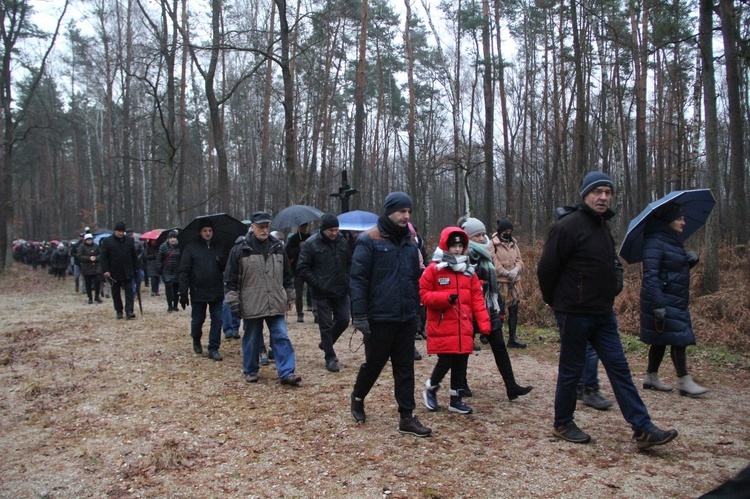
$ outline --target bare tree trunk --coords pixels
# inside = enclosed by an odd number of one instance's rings
[[[270,58],[267,62],[266,69],[263,102],[261,151],[260,166],[260,180],[257,192],[258,198],[257,205],[258,209],[265,209],[266,205],[266,201],[265,197],[267,186],[268,173],[270,168],[269,154],[270,148],[270,115],[271,99],[273,90],[272,86],[273,76],[273,62]],[[268,46],[272,47],[274,36],[274,26],[276,11],[276,2],[272,2],[272,8],[269,21],[268,42]]]
[[[353,173],[353,184],[361,190],[365,187],[362,182],[363,178],[364,160],[364,121],[365,77],[366,61],[368,10],[368,0],[363,0],[361,14],[359,39],[358,60],[356,75],[355,103],[354,144],[353,161],[352,165]],[[358,205],[358,201],[355,196],[352,205],[352,209],[357,209]]]
[[[491,19],[489,7],[489,0],[482,0],[483,21],[482,26],[482,41],[484,64],[483,87],[485,115],[484,144],[484,164],[485,168],[484,189],[484,198],[482,218],[488,223],[492,222],[494,202],[494,107],[493,68],[491,50],[490,23]]]
[[[296,135],[294,113],[294,84],[290,56],[290,30],[287,19],[286,0],[275,0],[278,10],[280,25],[281,56],[280,61],[284,91],[283,103],[285,120],[284,131],[284,141],[285,161],[289,197],[292,203],[298,203]]]
[[[636,194],[635,198],[637,209],[642,209],[648,202],[648,166],[647,143],[647,107],[648,47],[648,11],[647,0],[644,0],[639,20],[637,11],[631,9],[631,20],[633,55],[633,62],[635,69],[636,115]],[[626,219],[630,217],[635,213],[627,213]]]
[[[515,217],[515,202],[513,185],[515,174],[514,168],[513,153],[510,147],[509,132],[509,118],[505,85],[505,64],[503,58],[501,33],[500,24],[500,0],[494,0],[495,20],[497,24],[496,37],[498,89],[501,107],[503,138],[505,185],[506,200],[505,213],[509,216]],[[491,224],[494,222],[496,211],[490,214],[490,217],[484,223]]]
[[[583,52],[581,44],[577,11],[577,0],[570,0],[571,27],[573,36],[573,45],[574,53],[573,60],[575,71],[574,78],[575,84],[576,106],[576,116],[573,134],[573,148],[572,155],[573,177],[577,179],[583,178],[588,169],[586,138],[587,134],[586,125],[587,122],[586,117],[587,112],[585,100],[586,92],[584,85],[583,64],[582,66]],[[528,108],[526,112],[532,112]]]
[[[714,7],[713,0],[700,0],[700,45],[702,65],[703,103],[705,114],[706,165],[708,185],[716,197],[721,191],[721,180],[719,169],[718,123],[717,114],[714,61],[713,46],[713,19]],[[721,203],[718,203],[708,220],[705,232],[705,246],[704,273],[702,285],[703,294],[713,293],[719,290],[718,250],[720,238]]]
[[[738,38],[737,34],[738,24],[733,0],[719,0],[719,6],[724,44],[729,122],[730,159],[731,188],[727,186],[731,215],[730,222],[732,239],[738,243],[743,245],[748,243],[748,213],[747,192],[745,188],[744,155],[744,134],[745,128],[742,121],[742,104],[740,96],[740,89],[742,83],[739,71],[740,56],[738,52]]]
[[[411,0],[405,0],[406,16],[404,31],[404,40],[407,65],[408,105],[408,118],[407,125],[408,143],[407,166],[407,175],[410,191],[414,192],[417,184],[416,175],[415,121],[416,117],[416,99],[414,81],[414,56],[410,38],[411,34],[411,23],[412,19]],[[422,204],[420,199],[418,204]]]

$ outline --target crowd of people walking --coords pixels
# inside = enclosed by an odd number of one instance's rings
[[[428,411],[439,411],[438,391],[450,371],[448,411],[465,415],[473,412],[466,399],[473,396],[468,380],[470,355],[476,348],[474,337],[489,345],[510,402],[530,393],[534,387],[517,383],[508,348],[527,348],[518,335],[519,304],[523,298],[522,279],[527,273],[511,219],[499,218],[491,235],[482,221],[468,216],[441,231],[438,247],[429,256],[410,222],[412,201],[407,193],[395,191],[387,195],[375,226],[357,235],[343,235],[337,216],[326,212],[313,232],[310,223],[301,223],[285,243],[283,234],[271,231],[272,216],[263,210],[251,214],[248,232],[229,244],[216,237],[213,219],[200,218],[197,236],[181,243],[179,229],[170,230],[163,244],[138,242],[124,222],[116,223],[112,235],[97,242],[87,227],[75,242],[37,245],[20,244],[13,250],[17,260],[46,269],[59,280],[71,273],[91,304],[101,302],[108,284],[116,319],[136,319],[134,300],[144,279],[153,296],[159,296],[162,283],[169,314],[190,308],[192,349],[202,355],[203,325],[209,317],[208,358],[219,362],[222,327],[227,338],[238,338],[242,324],[243,377],[249,383],[260,382],[260,367],[273,359],[281,385],[300,386],[303,379],[296,369],[295,351],[288,334],[286,316],[295,309],[297,322],[304,322],[304,291],[319,331],[324,369],[335,374],[341,371],[335,345],[350,324],[361,333],[365,356],[350,394],[350,412],[356,423],[366,424],[365,401],[389,360],[392,366],[394,393],[399,415],[398,431],[423,438],[432,433],[415,415],[415,340],[426,336],[427,353],[438,357],[420,397]],[[677,437],[677,430],[663,430],[654,425],[636,387],[621,345],[613,304],[622,287],[622,269],[608,223],[613,214],[614,181],[602,172],[589,172],[581,183],[579,203],[557,210],[558,219],[550,229],[535,272],[544,301],[555,316],[561,340],[552,434],[570,443],[588,443],[592,438],[574,423],[577,400],[602,410],[613,404],[598,394],[597,366],[601,359],[624,419],[630,424],[638,449],[665,444]],[[683,207],[677,202],[662,206],[646,224],[643,248],[643,277],[641,293],[641,340],[650,346],[643,388],[667,392],[673,389],[659,378],[658,370],[669,345],[681,395],[698,396],[708,392],[688,375],[686,347],[696,343],[688,309],[690,269],[700,261],[697,254],[685,251],[679,235],[686,225]],[[270,333],[268,351],[263,338],[264,325]]]

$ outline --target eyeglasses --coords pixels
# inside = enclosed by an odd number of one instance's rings
[[[596,197],[606,196],[604,197],[609,197],[613,196],[613,190],[609,188],[596,188],[591,191]]]

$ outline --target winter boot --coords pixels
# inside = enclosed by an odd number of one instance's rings
[[[509,338],[507,345],[508,348],[517,348],[522,349],[527,347],[527,345],[519,340],[517,338],[515,334],[511,334]]]
[[[470,414],[473,412],[472,408],[463,403],[461,394],[462,390],[450,390],[450,400],[449,411],[454,412],[461,414]]]
[[[695,383],[690,375],[686,375],[678,378],[678,386],[679,394],[683,396],[696,396],[704,394],[709,390]]]
[[[431,411],[436,411],[439,407],[437,401],[436,395],[439,388],[440,388],[440,384],[435,385],[431,385],[431,381],[429,378],[425,383],[426,388],[423,393],[424,405]]]
[[[601,395],[599,391],[596,387],[585,387],[582,393],[582,397],[581,399],[584,404],[595,409],[600,410],[605,410],[612,406],[612,402],[608,400]]]
[[[651,373],[647,372],[644,377],[643,382],[643,389],[650,389],[660,391],[668,392],[674,390],[671,386],[664,384],[659,378],[657,372]]]
[[[520,396],[525,395],[529,393],[533,390],[533,386],[521,386],[517,384],[514,386],[506,386],[506,391],[508,399],[512,401],[516,399]]]

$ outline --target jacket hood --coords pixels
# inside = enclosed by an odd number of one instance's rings
[[[452,234],[458,234],[461,238],[463,245],[463,254],[466,254],[469,244],[469,236],[464,230],[459,227],[455,226],[449,226],[442,230],[440,238],[439,248],[445,252],[449,251],[448,240]]]

